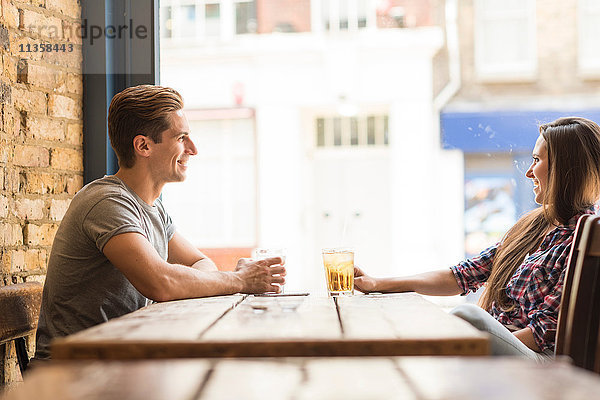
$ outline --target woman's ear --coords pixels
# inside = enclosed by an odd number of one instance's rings
[[[145,158],[149,157],[151,150],[150,144],[151,140],[149,137],[142,135],[136,135],[133,140],[133,145],[134,153],[139,156]]]

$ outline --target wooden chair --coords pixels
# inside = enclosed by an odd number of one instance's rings
[[[589,214],[584,214],[579,219],[575,230],[573,242],[568,259],[563,286],[563,290],[560,307],[557,328],[556,332],[549,332],[556,335],[555,348],[555,355],[564,355],[565,338],[570,335],[570,330],[566,323],[573,279],[576,264],[579,252],[578,247],[580,243],[584,225],[586,220],[592,215]]]
[[[556,354],[569,356],[573,361],[575,365],[590,370],[594,370],[596,363],[596,358],[600,318],[600,217],[589,217],[583,222],[583,228],[576,248],[578,252],[573,271],[567,271],[566,278],[572,278],[571,282],[565,282],[565,287],[569,287],[567,297],[563,296],[559,318],[559,324],[557,340],[561,347],[557,349]],[[570,267],[574,266],[571,261]]]
[[[598,328],[598,334],[596,350],[595,359],[594,372],[597,372],[595,373],[600,374],[600,325]]]
[[[35,332],[37,325],[39,315],[42,296],[42,285],[37,282],[24,283],[4,286],[0,286],[0,345],[4,345],[14,340],[15,344],[16,353],[21,373],[25,371],[29,362],[26,346],[25,338]]]

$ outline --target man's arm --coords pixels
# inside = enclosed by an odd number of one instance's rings
[[[168,243],[168,262],[174,264],[179,264],[189,266],[202,271],[217,271],[217,267],[214,262],[177,232],[176,232]]]
[[[129,232],[117,235],[111,238],[103,248],[103,253],[114,266],[119,269],[138,291],[146,297],[156,301],[161,301],[239,293],[254,293],[279,292],[280,288],[274,283],[283,283],[284,277],[272,275],[281,274],[285,275],[285,268],[281,266],[275,268],[270,266],[281,262],[281,258],[271,258],[251,263],[235,272],[205,271],[187,267],[181,264],[174,264],[164,261],[144,236],[138,233]]]

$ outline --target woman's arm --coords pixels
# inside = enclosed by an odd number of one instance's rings
[[[447,269],[429,272],[406,277],[378,278],[374,278],[367,275],[359,268],[355,266],[355,285],[357,289],[365,293],[372,292],[380,292],[384,293],[399,292],[415,292],[426,295],[456,295],[464,292],[459,286],[451,270]]]
[[[532,350],[536,352],[541,352],[540,348],[535,341],[534,336],[532,330],[528,327],[521,329],[514,332],[513,333],[520,341]]]

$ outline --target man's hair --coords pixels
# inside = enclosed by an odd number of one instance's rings
[[[154,143],[160,143],[162,139],[162,132],[170,128],[169,113],[183,109],[183,100],[180,94],[172,88],[150,85],[141,85],[128,88],[113,96],[108,113],[108,128],[111,145],[117,155],[120,167],[131,168],[135,162],[135,155],[133,147],[133,139],[138,135],[149,137]]]

